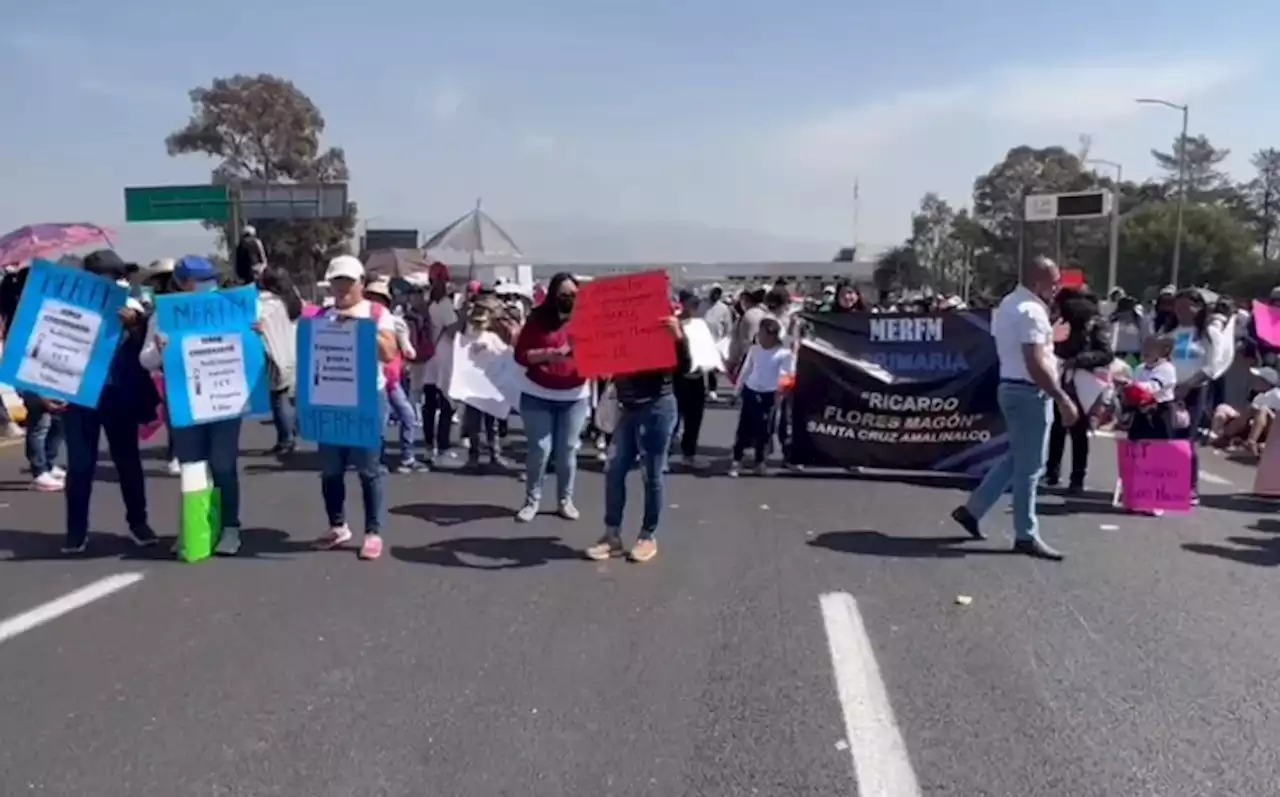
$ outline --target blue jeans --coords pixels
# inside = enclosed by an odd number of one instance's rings
[[[364,510],[365,534],[379,534],[387,519],[387,503],[384,474],[380,462],[380,448],[358,448],[320,444],[318,448],[320,463],[322,498],[330,527],[340,527],[346,523],[345,506],[346,493],[345,484],[345,474],[348,467],[355,470],[360,482]]]
[[[49,413],[38,396],[24,394],[23,399],[27,412],[27,419],[25,437],[25,453],[33,476],[37,477],[50,471],[54,466],[64,438],[63,420],[61,414]]]
[[[678,416],[676,398],[669,393],[651,403],[635,407],[623,406],[613,438],[613,450],[606,467],[605,506],[604,526],[608,529],[618,529],[622,523],[626,500],[626,478],[638,457],[641,461],[644,487],[644,507],[640,538],[652,537],[656,533],[663,504],[664,475],[669,453],[669,446]]]
[[[238,464],[239,444],[242,418],[232,418],[199,425],[172,429],[172,435],[174,455],[180,464],[207,462],[214,486],[219,490],[221,499],[221,523],[223,528],[240,528],[240,487],[238,477]]]
[[[558,487],[558,501],[563,502],[572,501],[577,468],[576,454],[580,444],[580,434],[588,414],[588,402],[585,398],[573,401],[554,401],[523,393],[520,404],[520,413],[528,443],[528,452],[526,456],[526,503],[536,506],[540,504],[548,461],[554,461]]]
[[[1002,382],[998,388],[998,402],[1006,424],[1009,440],[1009,452],[988,472],[969,498],[966,507],[975,518],[982,518],[1008,489],[1012,491],[1014,539],[1027,541],[1038,539],[1036,503],[1038,481],[1045,469],[1048,432],[1053,419],[1052,402],[1045,392],[1030,384]]]
[[[417,417],[412,404],[402,383],[388,384],[386,392],[388,413],[396,418],[399,429],[400,451],[400,461],[402,465],[412,465],[415,461],[414,442]]]
[[[281,390],[270,393],[270,402],[273,421],[277,436],[277,447],[291,447],[296,444],[297,418],[295,401],[289,390]]]
[[[66,512],[66,543],[70,548],[83,544],[87,536],[90,503],[98,458],[99,438],[105,433],[112,462],[115,467],[126,511],[126,521],[131,530],[148,529],[144,474],[140,454],[137,421],[121,408],[105,409],[91,409],[71,404],[62,415],[66,436],[68,471],[65,490]]]

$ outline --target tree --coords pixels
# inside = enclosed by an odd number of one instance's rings
[[[1226,288],[1244,276],[1256,272],[1262,266],[1254,245],[1253,232],[1227,208],[1216,204],[1188,203],[1185,209],[1180,281],[1184,285],[1205,285]],[[1151,293],[1152,288],[1166,284],[1170,274],[1176,223],[1176,202],[1160,202],[1141,207],[1127,218],[1121,228],[1119,277],[1121,285],[1136,296]]]
[[[1004,159],[974,181],[973,219],[988,232],[989,263],[983,275],[984,287],[1003,282],[1017,271],[1019,251],[1026,258],[1036,254],[1059,256],[1068,263],[1096,256],[1100,247],[1106,247],[1106,221],[1080,221],[1021,223],[1026,195],[1066,193],[1093,189],[1104,183],[1096,173],[1085,168],[1077,155],[1060,146],[1037,148],[1023,145],[1009,150]]]
[[[1180,137],[1174,141],[1171,150],[1167,153],[1152,149],[1152,154],[1161,170],[1166,171],[1168,185],[1176,189],[1179,173],[1179,153],[1185,145],[1185,182],[1188,201],[1207,202],[1227,200],[1233,192],[1229,178],[1218,166],[1230,155],[1230,150],[1215,148],[1204,135],[1188,136],[1184,142]]]
[[[962,251],[953,236],[956,213],[947,202],[931,191],[922,198],[919,211],[912,217],[912,234],[909,243],[915,253],[915,261],[929,276],[929,281],[942,291],[954,280],[957,265],[962,259]]]
[[[211,174],[214,184],[277,182],[344,182],[350,179],[342,148],[320,149],[325,122],[317,105],[290,81],[270,74],[237,75],[191,90],[192,113],[185,126],[166,137],[169,155],[204,154],[219,161]],[[346,250],[355,227],[357,208],[350,202],[345,218],[332,220],[283,221],[251,220],[268,250],[270,261],[282,263],[305,282],[313,282],[326,259]],[[222,246],[235,241],[239,232],[211,222],[205,226],[218,230]]]
[[[1280,150],[1269,148],[1256,152],[1251,161],[1256,171],[1256,177],[1241,187],[1241,194],[1247,206],[1249,219],[1256,229],[1256,237],[1263,261],[1270,262],[1280,240]]]
[[[925,274],[917,259],[916,250],[908,243],[893,248],[881,255],[873,274],[873,280],[882,297],[901,290],[919,288],[924,283]]]

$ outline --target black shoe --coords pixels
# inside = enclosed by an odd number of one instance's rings
[[[1046,475],[1041,479],[1041,485],[1046,488],[1055,489],[1060,485],[1059,477]]]
[[[951,513],[952,519],[962,526],[969,535],[975,539],[982,540],[986,539],[986,535],[980,530],[979,522],[965,506],[955,508]]]
[[[1081,496],[1085,491],[1083,480],[1079,481],[1072,480],[1064,493],[1069,496]]]
[[[129,534],[135,545],[142,548],[150,547],[156,545],[159,540],[155,532],[148,526],[142,526],[130,530]]]
[[[1055,549],[1038,539],[1015,541],[1013,548],[1015,553],[1020,553],[1035,558],[1051,561],[1061,561],[1065,558],[1064,554]]]

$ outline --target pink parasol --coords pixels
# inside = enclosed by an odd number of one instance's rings
[[[0,238],[0,266],[14,265],[38,258],[50,257],[80,247],[93,244],[112,245],[110,232],[96,225],[85,223],[48,223],[22,227]]]

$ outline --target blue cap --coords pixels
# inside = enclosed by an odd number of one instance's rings
[[[183,257],[176,263],[173,273],[174,278],[180,281],[193,281],[198,282],[215,281],[220,277],[216,268],[210,261],[202,257],[189,255]]]

